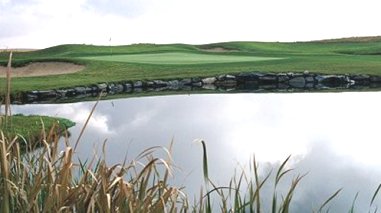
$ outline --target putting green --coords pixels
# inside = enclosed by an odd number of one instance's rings
[[[246,56],[226,55],[208,54],[186,53],[155,53],[153,54],[134,54],[112,55],[101,56],[87,57],[81,57],[82,59],[95,60],[105,61],[124,62],[136,63],[155,64],[200,64],[221,63],[248,62],[270,60],[281,59],[279,58],[266,57]]]

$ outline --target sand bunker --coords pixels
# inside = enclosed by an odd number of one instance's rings
[[[86,67],[82,65],[77,65],[72,63],[60,62],[35,62],[37,63],[32,63],[25,66],[24,67],[12,68],[11,72],[11,76],[14,77],[25,77],[40,76],[55,75],[73,73],[83,70]],[[5,77],[6,75],[7,68],[2,66],[0,66],[0,77]]]

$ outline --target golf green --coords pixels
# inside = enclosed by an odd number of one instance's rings
[[[161,53],[139,54],[133,54],[111,55],[102,56],[86,57],[80,57],[83,59],[103,61],[126,62],[133,63],[156,64],[200,64],[223,63],[246,62],[260,61],[280,59],[281,58],[266,57],[248,56],[226,55],[208,54],[188,53],[173,52],[169,53]]]

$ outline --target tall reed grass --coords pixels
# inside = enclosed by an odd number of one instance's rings
[[[153,212],[165,210],[172,212],[182,211],[186,206],[186,198],[179,189],[168,185],[167,181],[172,169],[172,161],[165,159],[157,158],[152,155],[160,148],[169,153],[165,148],[153,147],[143,151],[135,160],[111,166],[107,166],[104,159],[92,159],[88,161],[81,161],[75,162],[73,158],[75,154],[74,148],[67,144],[63,150],[58,150],[59,136],[54,133],[57,131],[49,131],[44,140],[41,141],[43,148],[32,153],[22,155],[22,149],[16,139],[9,140],[2,135],[0,142],[1,171],[0,176],[0,187],[2,191],[0,198],[1,212]],[[180,201],[182,205],[176,205]]]
[[[60,136],[51,128],[46,131],[44,138],[40,142],[43,148],[33,151],[34,147],[20,145],[17,138],[10,139],[1,134],[0,141],[0,212],[163,212],[249,212],[258,213],[262,212],[281,213],[291,212],[291,208],[295,192],[300,182],[304,179],[306,175],[298,175],[293,178],[287,190],[283,191],[278,190],[278,185],[292,170],[286,166],[290,158],[286,158],[281,165],[272,172],[260,174],[259,165],[254,157],[251,163],[249,171],[242,170],[232,177],[228,185],[224,186],[218,186],[209,178],[206,143],[202,140],[203,148],[203,161],[205,185],[198,198],[191,202],[188,195],[183,192],[183,187],[170,184],[169,180],[175,168],[171,158],[171,147],[151,147],[144,150],[134,159],[129,162],[125,161],[111,166],[106,164],[105,156],[84,160],[75,160],[75,149],[70,144],[70,140],[67,136],[60,140]],[[341,189],[334,193],[317,209],[310,212],[327,212],[331,201],[339,195]],[[261,196],[269,197],[268,192],[263,190],[265,184],[273,184],[272,199],[265,199]],[[380,190],[381,184],[375,192],[371,201],[371,207]],[[159,151],[167,154],[162,158],[154,157]],[[64,148],[59,149],[60,141],[65,144]],[[351,208],[353,211],[355,203],[355,199]]]

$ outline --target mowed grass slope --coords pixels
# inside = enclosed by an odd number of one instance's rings
[[[22,66],[30,62],[43,61],[66,61],[86,65],[84,70],[77,73],[54,76],[23,78],[13,78],[12,83],[12,88],[14,92],[42,89],[49,89],[91,84],[95,83],[128,80],[168,79],[211,76],[230,73],[259,71],[264,72],[301,72],[308,70],[312,72],[332,74],[366,74],[381,75],[381,37],[367,37],[367,39],[359,38],[353,38],[307,42],[282,43],[276,42],[231,42],[202,45],[170,44],[166,45],[140,44],[121,46],[66,45],[62,45],[36,51],[14,53],[13,66]],[[6,65],[8,54],[4,52],[0,54],[0,64]]]
[[[132,63],[155,64],[166,65],[164,64],[173,65],[178,65],[185,64],[183,65],[192,64],[199,64],[222,63],[249,62],[280,59],[278,58],[247,56],[224,55],[208,54],[193,53],[175,52],[169,52],[167,53],[162,53],[140,54],[129,54],[97,56],[86,57],[82,57],[82,59],[102,61],[125,62]]]

